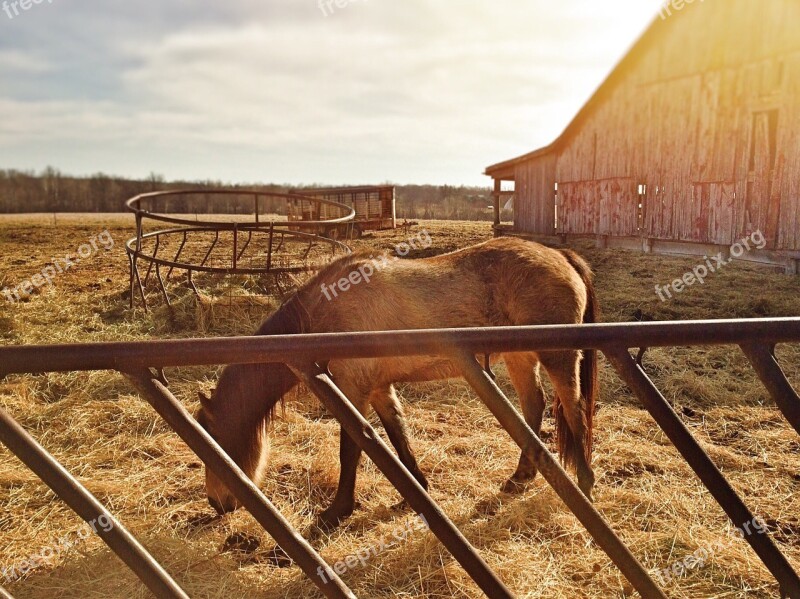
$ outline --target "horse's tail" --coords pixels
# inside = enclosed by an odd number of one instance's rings
[[[584,350],[580,365],[580,391],[584,401],[586,428],[586,438],[584,444],[585,456],[588,464],[591,464],[593,433],[593,424],[595,408],[598,392],[598,375],[597,350]],[[570,250],[560,250],[566,259],[583,281],[586,291],[586,304],[582,318],[582,323],[596,323],[599,317],[599,308],[591,269],[587,262],[576,253]],[[554,410],[556,421],[556,434],[559,450],[563,463],[568,466],[575,464],[575,452],[579,449],[563,414],[563,409],[560,405]]]

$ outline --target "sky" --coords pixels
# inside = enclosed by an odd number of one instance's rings
[[[484,167],[552,143],[657,14],[660,0],[235,0],[32,0],[27,8],[0,0],[0,168],[43,170],[48,164],[68,174],[86,175],[98,172],[143,179],[153,173],[172,179],[336,185],[394,183],[489,185]]]

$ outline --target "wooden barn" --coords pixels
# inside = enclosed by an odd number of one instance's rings
[[[603,245],[643,249],[652,252],[701,254],[722,251],[749,235],[762,232],[767,246],[742,258],[784,265],[796,274],[800,257],[800,44],[796,23],[800,23],[800,0],[715,0],[688,2],[672,0],[554,143],[525,155],[490,166],[484,172],[494,179],[495,228],[498,235],[510,232],[540,237],[593,236]],[[513,196],[514,225],[500,225],[500,208]],[[503,182],[513,182],[513,192],[505,190]]]

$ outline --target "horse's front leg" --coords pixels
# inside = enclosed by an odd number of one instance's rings
[[[353,513],[355,505],[355,491],[356,475],[362,452],[361,448],[356,444],[342,427],[340,431],[340,476],[337,491],[334,499],[330,506],[319,515],[317,521],[317,526],[325,530],[330,530],[338,526],[341,521],[347,518]]]
[[[342,427],[340,431],[340,460],[341,466],[339,483],[335,497],[330,506],[318,515],[315,525],[309,530],[308,535],[309,540],[316,540],[321,532],[326,533],[334,529],[354,511],[356,474],[362,451]],[[280,567],[290,566],[293,562],[280,546],[275,546],[269,554],[268,560],[274,565]]]

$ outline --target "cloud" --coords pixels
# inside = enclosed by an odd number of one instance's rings
[[[39,74],[48,72],[52,69],[52,65],[44,58],[15,50],[5,50],[0,52],[0,72],[5,76],[13,76],[14,73],[32,73]]]
[[[153,170],[174,177],[340,183],[392,181],[415,182],[486,183],[480,174],[485,166],[551,142],[657,11],[658,3],[629,0],[600,4],[584,0],[563,3],[530,1],[444,3],[436,0],[356,0],[324,17],[315,0],[295,0],[157,3],[147,0],[140,3],[114,2],[43,6],[2,27],[14,31],[0,40],[0,78],[11,83],[0,90],[0,110],[15,117],[0,124],[0,150],[15,150],[8,166],[40,168],[49,163],[70,172],[108,171],[140,176]]]

